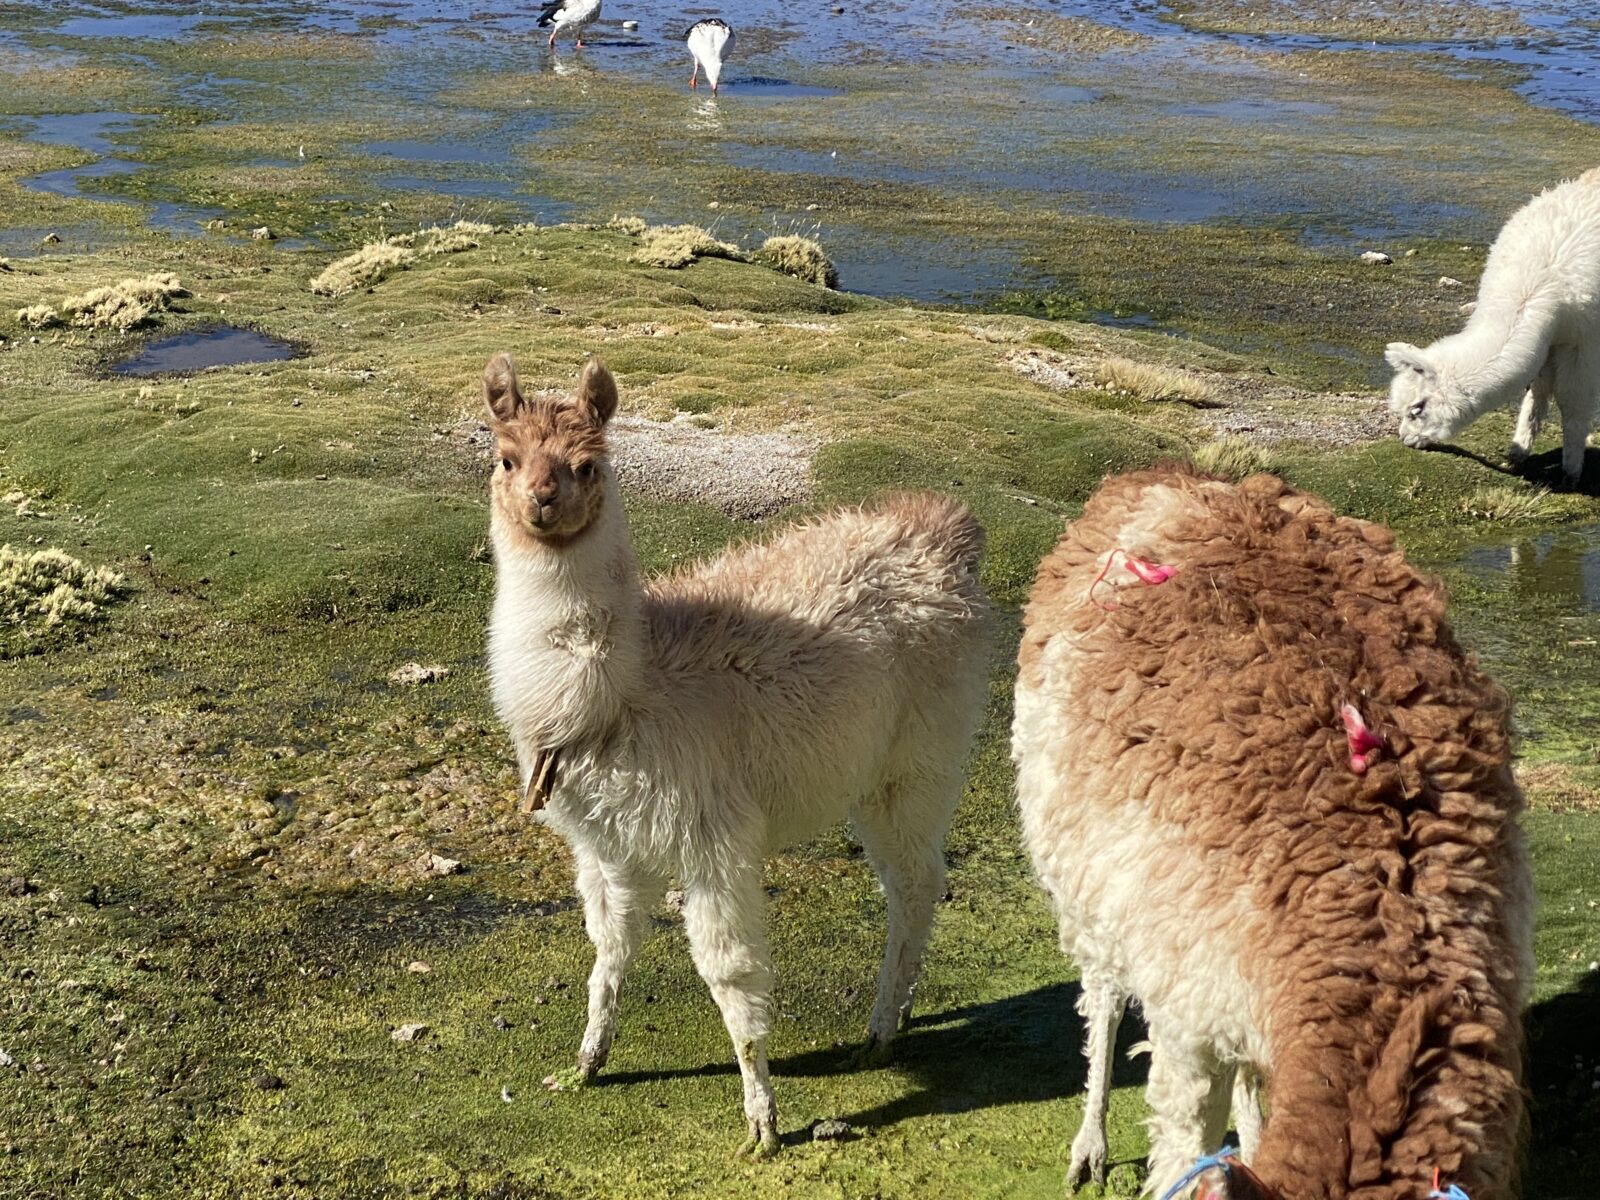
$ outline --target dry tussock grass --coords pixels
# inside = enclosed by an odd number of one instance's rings
[[[634,261],[647,265],[671,269],[681,268],[702,257],[719,257],[743,262],[744,254],[736,245],[720,241],[702,227],[686,224],[674,226],[655,226],[645,229],[641,236],[641,245],[632,257]]]
[[[1202,407],[1215,404],[1217,395],[1215,387],[1205,380],[1181,370],[1119,357],[1109,357],[1097,364],[1094,371],[1094,382],[1105,389],[1151,402],[1180,402]]]

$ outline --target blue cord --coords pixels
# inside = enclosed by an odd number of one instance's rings
[[[1238,1156],[1238,1147],[1226,1145],[1214,1154],[1201,1157],[1177,1182],[1164,1193],[1160,1200],[1173,1200],[1196,1179],[1207,1171],[1219,1167],[1226,1173],[1229,1168],[1229,1160]],[[1460,1197],[1450,1196],[1444,1200],[1469,1200],[1463,1193]]]
[[[1450,1184],[1446,1189],[1440,1190],[1436,1189],[1429,1192],[1429,1200],[1471,1200],[1467,1192],[1457,1184]]]

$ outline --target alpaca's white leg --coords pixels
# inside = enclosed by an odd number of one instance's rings
[[[1224,1145],[1229,1128],[1230,1102],[1237,1079],[1236,1068],[1230,1064],[1215,1066],[1210,1075],[1210,1084],[1200,1115],[1202,1131],[1201,1137],[1202,1153],[1213,1153]]]
[[[1089,1180],[1103,1184],[1105,1180],[1108,1150],[1106,1127],[1115,1040],[1126,1005],[1126,995],[1112,974],[1084,962],[1082,985],[1077,1007],[1084,1020],[1087,1081],[1083,1115],[1071,1148],[1071,1159],[1066,1178],[1068,1188],[1074,1188]]]
[[[770,1084],[767,1056],[772,972],[765,928],[765,901],[756,867],[705,880],[686,880],[685,923],[695,965],[710,989],[732,1039],[742,1079],[748,1136],[740,1152],[762,1157],[779,1149],[775,1101]]]
[[[1537,438],[1540,429],[1547,415],[1554,384],[1553,368],[1548,360],[1536,376],[1524,398],[1519,413],[1508,457],[1513,466],[1520,467],[1527,459]]]
[[[879,795],[862,803],[853,815],[858,834],[884,889],[887,911],[887,940],[871,1019],[866,1056],[869,1061],[886,1059],[888,1048],[899,1031],[909,1022],[914,992],[938,900],[943,895],[945,879],[943,846],[949,815],[959,797],[959,778],[900,780],[887,785]]]
[[[1260,1075],[1251,1063],[1240,1063],[1237,1069],[1233,1090],[1233,1106],[1241,1156],[1247,1164],[1251,1161],[1260,1142],[1263,1120],[1260,1101]]]
[[[629,959],[650,928],[649,910],[664,888],[659,880],[600,860],[587,851],[577,850],[577,885],[584,902],[586,929],[596,949],[596,960],[589,980],[588,1021],[578,1057],[577,1072],[586,1080],[603,1068],[616,1033],[618,996]]]
[[[1151,1111],[1149,1173],[1145,1188],[1155,1195],[1163,1195],[1201,1155],[1214,1152],[1219,1146],[1207,1142],[1213,1135],[1220,1143],[1221,1129],[1207,1128],[1220,1123],[1215,1113],[1221,1108],[1220,1124],[1225,1124],[1228,1082],[1207,1045],[1190,1035],[1161,1027],[1163,1023],[1151,1017],[1152,1058],[1146,1096]]]
[[[1568,347],[1551,353],[1554,366],[1554,398],[1561,415],[1563,439],[1562,466],[1568,483],[1575,486],[1581,479],[1590,427],[1597,398],[1593,391],[1600,381],[1595,378],[1593,370],[1585,370],[1600,352],[1591,352],[1584,357]]]

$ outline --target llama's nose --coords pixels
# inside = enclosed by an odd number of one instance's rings
[[[529,497],[542,506],[550,503],[555,499],[558,492],[558,484],[553,474],[543,474],[536,477],[529,483]]]

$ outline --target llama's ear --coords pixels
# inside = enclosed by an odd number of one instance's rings
[[[1424,351],[1412,344],[1401,342],[1388,343],[1385,354],[1386,361],[1397,372],[1411,370],[1425,375],[1433,373],[1433,368]]]
[[[586,412],[596,424],[603,425],[611,419],[618,407],[618,392],[614,378],[608,369],[598,357],[592,357],[585,365],[580,378],[577,400],[578,407]]]
[[[514,363],[508,353],[500,352],[491,358],[485,368],[482,384],[486,404],[493,418],[502,422],[512,420],[524,403],[518,384]]]

